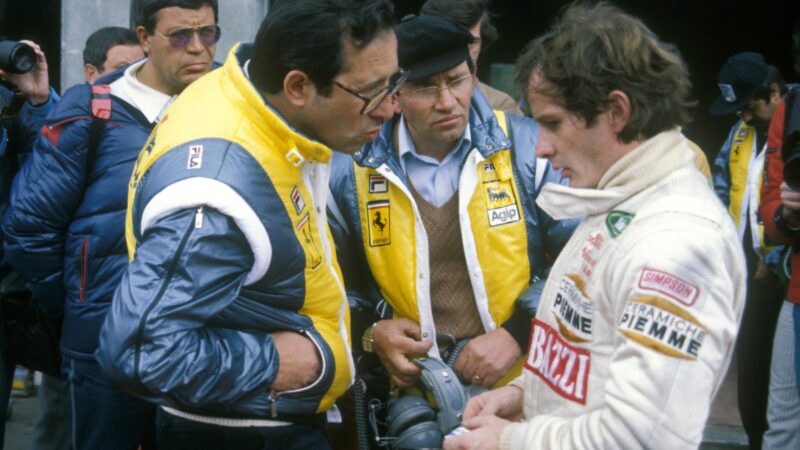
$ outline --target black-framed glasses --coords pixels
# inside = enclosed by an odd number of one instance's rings
[[[407,79],[409,73],[401,69],[391,76],[387,85],[383,87],[371,94],[365,94],[345,85],[334,79],[330,79],[332,83],[347,92],[363,101],[365,105],[359,113],[364,115],[368,114],[378,107],[387,97],[396,94],[399,89]]]
[[[221,30],[219,26],[215,25],[207,25],[203,26],[191,27],[177,29],[166,35],[155,31],[158,36],[169,41],[170,46],[177,50],[184,50],[192,41],[196,32],[200,41],[206,47],[212,47],[219,41],[221,34]]]

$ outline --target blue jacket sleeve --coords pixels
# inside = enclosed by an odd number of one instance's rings
[[[712,170],[712,178],[714,190],[717,196],[726,207],[730,207],[730,188],[731,184],[730,175],[730,164],[729,166],[730,151],[735,132],[739,125],[738,121],[732,128],[725,142],[716,156]]]
[[[161,218],[148,228],[140,242],[135,256],[116,291],[112,305],[101,332],[96,358],[111,380],[125,390],[157,403],[198,412],[208,411],[218,416],[228,414],[267,415],[270,386],[278,372],[278,355],[270,334],[255,327],[248,330],[226,326],[226,314],[244,315],[247,305],[238,297],[245,279],[254,262],[248,242],[231,218],[206,207],[201,220],[195,210],[183,210]]]
[[[24,163],[24,161],[30,153],[36,137],[38,133],[44,124],[47,117],[55,108],[60,99],[59,95],[51,88],[50,91],[50,96],[46,102],[40,105],[34,105],[26,101],[19,113],[15,122],[15,126],[12,132],[12,136],[17,147],[17,154],[20,166]]]
[[[64,242],[69,224],[82,199],[85,186],[85,145],[89,121],[81,120],[72,122],[64,126],[55,143],[40,132],[33,145],[33,149],[12,183],[10,205],[3,218],[5,261],[11,265],[27,283],[29,288],[50,314],[59,315],[63,310],[64,292],[62,274],[64,255]],[[28,129],[41,118],[31,113],[30,120],[24,128]]]

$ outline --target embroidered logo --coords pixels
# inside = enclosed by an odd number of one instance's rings
[[[554,329],[537,319],[534,319],[532,328],[529,351],[524,367],[544,381],[551,389],[564,398],[580,404],[585,405],[586,401],[591,359],[589,350],[573,346],[564,340]]]
[[[367,202],[367,217],[369,221],[368,227],[369,233],[369,245],[373,247],[389,245],[391,241],[390,236],[390,203],[386,200],[381,201]]]
[[[566,274],[560,281],[556,297],[552,305],[552,312],[557,322],[560,334],[569,341],[577,343],[591,342],[592,334],[593,304],[588,297],[584,281],[581,277],[575,274]]]
[[[309,214],[307,213],[296,226],[297,230],[300,232],[301,238],[304,244],[303,246],[307,251],[307,256],[311,269],[316,269],[321,264],[322,260],[321,252],[319,250],[316,244],[313,233]]]
[[[606,218],[606,225],[612,238],[618,237],[627,227],[634,218],[634,214],[622,211],[611,211]]]
[[[388,180],[384,177],[380,175],[369,175],[369,193],[384,193],[388,192]]]
[[[646,268],[641,271],[638,283],[638,287],[644,290],[650,290],[667,296],[687,306],[692,306],[695,302],[699,294],[700,290],[697,286],[669,273],[663,271]]]
[[[630,300],[618,322],[618,328],[621,333],[633,341],[664,355],[675,358],[690,360],[696,359],[703,344],[707,331],[706,327],[692,315],[674,303],[660,297],[639,296]]]
[[[732,85],[728,84],[723,84],[718,84],[722,96],[727,102],[731,103],[737,100],[737,97],[734,90]]]
[[[305,203],[300,193],[298,188],[295,186],[292,190],[290,196],[293,204],[296,211],[297,215],[301,214],[305,207]]]
[[[203,149],[203,145],[193,145],[188,148],[187,170],[193,170],[202,168]]]
[[[496,170],[493,163],[488,162],[483,164],[483,172],[486,174],[492,174],[496,172]]]
[[[483,186],[485,202],[487,207],[487,212],[489,221],[489,225],[493,227],[515,222],[520,221],[520,215],[512,187],[510,181],[497,181],[484,182]]]

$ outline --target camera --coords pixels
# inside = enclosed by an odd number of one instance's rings
[[[29,72],[36,66],[37,58],[34,49],[27,45],[11,40],[0,40],[0,69],[9,73],[22,74]]]

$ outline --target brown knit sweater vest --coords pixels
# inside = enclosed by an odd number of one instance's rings
[[[484,334],[484,329],[476,306],[464,253],[458,215],[458,193],[454,194],[445,204],[438,208],[430,204],[411,186],[411,191],[420,212],[427,235],[429,244],[430,288],[433,316],[437,333],[450,333],[458,339]]]

